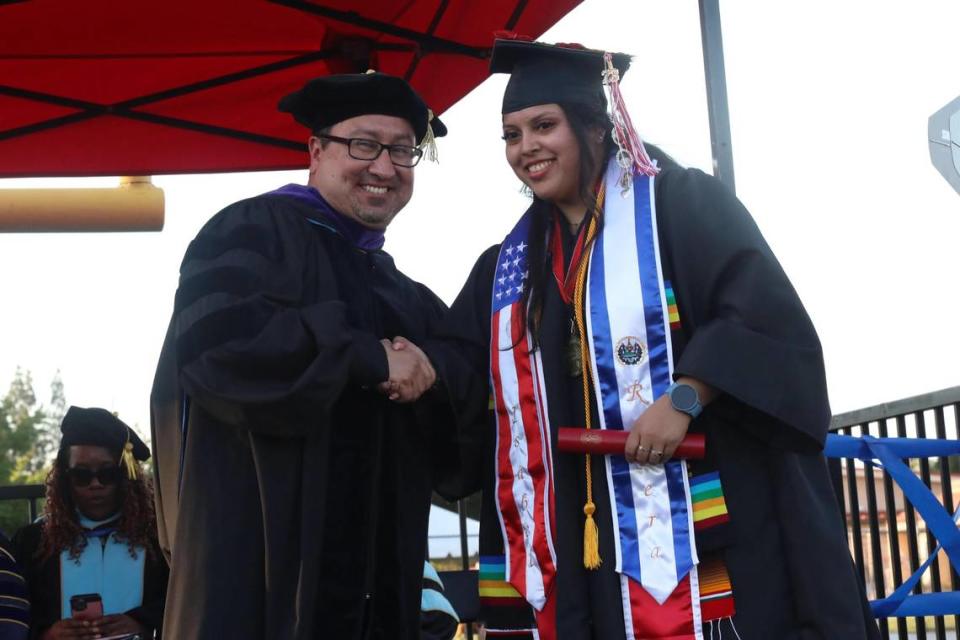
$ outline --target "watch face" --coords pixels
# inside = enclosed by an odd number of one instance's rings
[[[695,389],[689,385],[680,384],[671,392],[671,399],[674,405],[681,411],[688,411],[693,409],[697,403],[698,399],[697,394]]]

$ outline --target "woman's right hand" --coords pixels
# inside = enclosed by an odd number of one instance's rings
[[[70,619],[64,619],[58,621],[48,628],[41,637],[41,640],[93,640],[102,636],[97,625],[88,620]]]

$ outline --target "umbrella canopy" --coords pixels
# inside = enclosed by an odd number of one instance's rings
[[[406,78],[439,114],[486,78],[489,52],[496,30],[510,30],[537,37],[581,1],[575,0],[327,0],[320,2],[285,0],[141,0],[123,3],[104,0],[0,0],[0,177],[124,175],[287,169],[304,167],[306,131],[275,109],[279,98],[311,78],[336,72],[361,72],[371,68]]]

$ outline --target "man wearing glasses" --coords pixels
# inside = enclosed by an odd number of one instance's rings
[[[378,73],[320,77],[282,100],[279,108],[310,129],[308,185],[292,185],[230,206],[212,218],[189,247],[183,262],[174,311],[151,394],[160,540],[172,559],[164,636],[179,639],[418,638],[423,559],[431,488],[456,476],[462,450],[471,446],[450,410],[451,393],[473,379],[452,352],[427,340],[446,308],[436,296],[398,271],[382,247],[387,226],[411,198],[415,165],[445,128],[404,80]],[[398,349],[390,341],[405,337]]]

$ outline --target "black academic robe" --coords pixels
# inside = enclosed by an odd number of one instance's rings
[[[60,568],[61,557],[59,553],[42,560],[37,555],[42,539],[42,522],[36,522],[20,529],[13,538],[13,547],[28,587],[30,603],[30,638],[39,638],[45,630],[61,619],[62,610]],[[142,605],[124,613],[151,630],[160,631],[162,622],[168,575],[167,563],[157,545],[153,545],[146,555],[144,566],[143,601]]]
[[[29,591],[14,549],[12,544],[1,531],[0,534],[0,640],[24,640],[29,637],[30,612]]]
[[[152,395],[152,427],[161,546],[173,557],[164,630],[179,640],[200,639],[417,638],[422,574],[431,489],[453,475],[458,460],[456,424],[443,383],[412,405],[391,402],[375,389],[389,374],[381,339],[401,335],[421,344],[447,309],[434,294],[398,271],[388,253],[357,249],[306,202],[286,195],[270,194],[233,204],[210,220],[185,253],[174,312],[159,362]],[[456,375],[442,358],[445,347],[438,344],[436,369],[442,380]]]
[[[671,281],[679,307],[681,328],[671,331],[676,375],[692,376],[720,390],[720,396],[691,422],[690,430],[706,433],[708,464],[719,471],[731,520],[724,533],[697,541],[703,551],[721,553],[731,577],[737,613],[733,621],[742,640],[855,640],[878,637],[849,555],[842,521],[821,451],[830,417],[820,343],[799,298],[745,208],[719,181],[697,170],[684,170],[664,158],[655,185],[660,250],[665,279]],[[571,316],[549,271],[542,282],[544,292],[540,344],[553,442],[556,501],[557,603],[559,637],[564,640],[614,640],[625,637],[618,575],[613,571],[614,548],[609,501],[602,458],[593,456],[594,497],[603,565],[593,572],[582,566],[583,510],[586,495],[583,456],[556,451],[557,428],[584,425],[582,381],[568,376],[565,356]],[[480,257],[451,310],[446,335],[483,371],[488,367],[492,284],[500,246],[494,246]],[[503,543],[494,501],[493,436],[496,427],[488,425],[480,533],[480,555],[502,555]],[[484,613],[490,626],[504,628],[533,621],[529,613],[505,608]],[[719,626],[724,637],[735,637],[727,620]],[[567,237],[565,259],[569,260],[574,239]],[[553,215],[544,203],[535,201],[544,216]],[[594,408],[593,425],[600,424]]]

